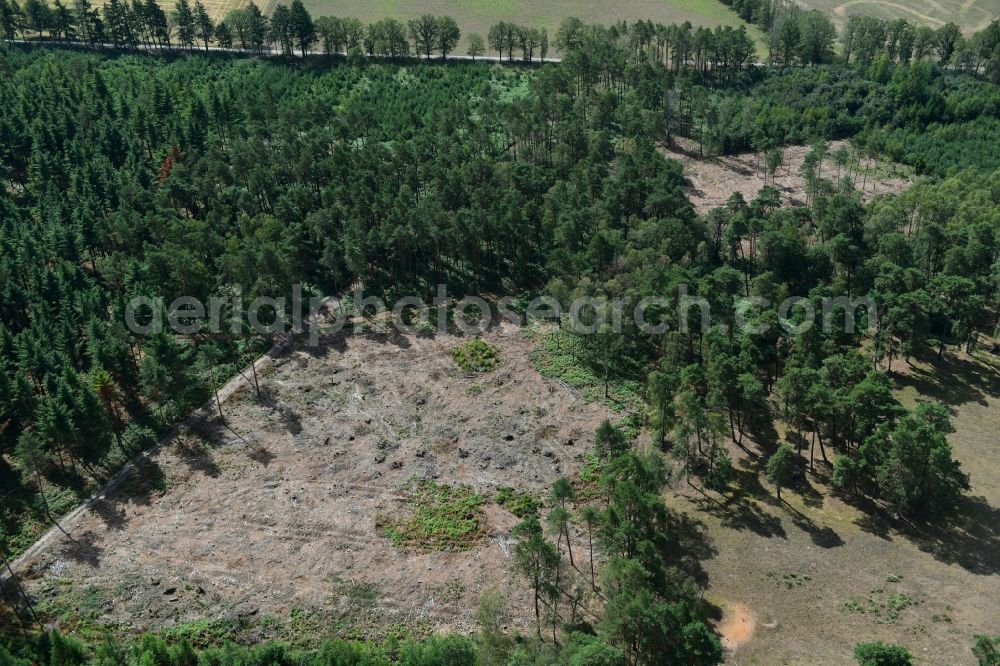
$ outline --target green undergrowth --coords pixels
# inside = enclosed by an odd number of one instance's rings
[[[920,603],[919,601],[901,591],[893,591],[882,588],[878,588],[871,591],[867,598],[863,599],[851,598],[841,606],[845,612],[869,615],[877,624],[893,624],[905,610]]]
[[[524,518],[529,515],[536,515],[540,510],[543,504],[528,493],[520,492],[511,487],[500,487],[497,491],[495,499],[497,503],[505,508],[519,518]]]
[[[204,618],[180,623],[163,629],[161,635],[167,642],[172,643],[186,641],[199,648],[222,644],[232,636],[239,629],[237,621],[229,619]]]
[[[498,350],[480,338],[475,338],[454,349],[452,355],[455,361],[462,370],[469,372],[486,372],[495,368],[500,362],[500,355]]]
[[[793,572],[767,571],[766,577],[778,585],[790,589],[801,586],[812,581],[811,576],[797,574]]]
[[[613,362],[609,363],[607,387],[605,385],[603,361],[583,343],[581,337],[558,329],[534,330],[528,332],[536,344],[529,357],[536,370],[545,377],[557,380],[578,391],[586,402],[600,402],[619,413],[639,413],[643,412],[642,383],[621,375],[619,367]]]
[[[443,484],[430,480],[413,480],[404,492],[406,500],[401,512],[381,515],[376,519],[376,526],[382,530],[385,536],[397,546],[422,551],[445,551],[464,550],[473,547],[484,535],[483,507],[486,499],[468,486]]]

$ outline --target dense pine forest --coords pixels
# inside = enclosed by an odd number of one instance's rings
[[[306,654],[270,645],[251,655],[233,646],[196,655],[190,645],[103,646],[95,654],[53,633],[22,644],[3,663],[89,663],[714,664],[722,657],[696,583],[673,561],[663,502],[661,456],[630,449],[635,430],[647,429],[685,475],[717,488],[733,482],[726,438],[767,456],[769,478],[780,488],[820,464],[831,465],[831,482],[847,497],[866,498],[893,515],[920,521],[948,514],[969,483],[950,451],[950,413],[936,402],[905,409],[894,396],[894,369],[917,358],[936,362],[995,334],[998,317],[1000,166],[1000,22],[968,39],[955,31],[853,17],[839,38],[826,16],[789,7],[776,18],[752,3],[732,3],[745,19],[769,27],[769,67],[758,66],[746,31],[637,24],[599,27],[568,19],[552,40],[563,61],[526,69],[457,60],[441,63],[361,58],[448,55],[458,41],[458,26],[444,17],[363,26],[348,19],[311,19],[297,2],[266,19],[252,3],[217,25],[182,0],[171,22],[155,3],[110,2],[101,10],[0,0],[0,30],[7,39],[30,36],[118,46],[123,53],[9,44],[0,49],[0,387],[0,553],[8,562],[136,453],[144,450],[271,340],[229,328],[224,334],[138,336],[124,326],[125,305],[136,298],[288,295],[296,283],[315,295],[336,295],[355,283],[383,296],[430,295],[443,282],[452,293],[640,299],[675,295],[680,284],[712,306],[712,325],[680,333],[674,310],[659,313],[671,332],[652,336],[627,323],[621,335],[563,333],[597,375],[635,382],[648,407],[636,421],[595,434],[602,469],[598,543],[604,555],[605,613],[595,632],[539,617],[537,641],[511,644],[484,614],[481,636],[385,646],[340,643]],[[662,149],[682,139],[704,156],[752,151],[773,179],[787,145],[810,143],[808,206],[787,206],[774,186],[699,216],[684,194],[685,173]],[[823,298],[868,296],[878,305],[872,328],[788,331],[768,306],[746,315],[768,332],[754,335],[735,326],[732,298],[753,296],[775,304],[800,295],[822,313]],[[558,608],[561,591],[549,581],[555,549],[535,517],[521,524],[519,565],[547,606]],[[469,51],[531,60],[547,56],[549,36],[503,23]],[[858,190],[872,165],[885,159],[909,165],[922,177],[908,191],[865,204]],[[251,54],[197,53],[212,44],[305,53],[318,43],[327,57],[260,59]],[[174,40],[192,51],[144,52]],[[833,139],[851,139],[852,150],[831,154]]]

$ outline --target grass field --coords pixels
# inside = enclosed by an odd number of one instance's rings
[[[547,29],[551,42],[560,23],[566,16],[575,16],[588,23],[611,24],[621,20],[631,21],[645,19],[663,23],[681,23],[686,20],[697,26],[739,25],[743,22],[718,0],[630,0],[624,3],[612,3],[599,0],[569,0],[542,2],[527,0],[422,0],[418,2],[404,2],[400,0],[304,0],[307,8],[314,16],[331,15],[356,17],[367,23],[386,17],[393,17],[405,20],[427,13],[454,16],[464,35],[458,52],[465,52],[465,36],[476,31],[485,37],[492,24],[503,21]],[[755,37],[760,36],[755,27],[751,32]]]
[[[949,21],[955,22],[967,33],[984,29],[994,18],[1000,18],[1000,0],[799,0],[800,5],[829,13],[839,25],[843,25],[847,18],[854,14],[871,15],[886,19],[904,18],[937,27]]]
[[[215,23],[221,21],[230,11],[248,6],[249,0],[201,0],[210,16]],[[270,15],[279,0],[256,0],[259,7],[266,15]],[[174,11],[175,0],[158,0],[158,4],[169,13]],[[91,5],[96,8],[100,8],[105,4],[105,0],[95,0]],[[292,0],[281,0],[287,4]],[[190,3],[194,5],[194,0]]]

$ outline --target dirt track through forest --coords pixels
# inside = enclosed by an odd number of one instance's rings
[[[56,542],[67,539],[63,530],[71,534],[85,516],[99,504],[111,496],[131,474],[138,473],[142,465],[153,457],[166,445],[172,442],[179,436],[215,413],[217,408],[216,399],[224,403],[236,392],[248,387],[249,376],[255,371],[260,375],[269,367],[273,360],[287,348],[291,341],[291,335],[282,335],[268,351],[234,376],[205,403],[194,411],[165,435],[151,448],[137,454],[95,493],[80,505],[59,519],[59,525],[51,528],[11,563],[11,567],[15,573],[21,572],[27,562],[40,555]],[[0,577],[0,582],[6,581],[11,576],[5,572]]]

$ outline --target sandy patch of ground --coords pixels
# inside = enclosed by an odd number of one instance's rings
[[[759,154],[750,153],[704,158],[698,157],[697,144],[681,139],[672,150],[665,151],[666,156],[681,162],[688,182],[685,192],[698,212],[704,214],[715,208],[723,206],[733,193],[740,192],[746,201],[751,201],[765,185]],[[784,164],[778,169],[773,185],[780,191],[784,205],[805,205],[807,198],[805,179],[799,173],[805,157],[812,149],[808,146],[791,146],[784,149]],[[865,163],[863,159],[860,170],[856,178],[856,188],[860,191],[864,185],[863,198],[868,201],[879,195],[901,192],[910,186],[912,179],[906,168],[900,165],[871,163],[867,183],[864,177]],[[831,157],[823,161],[820,176],[837,181],[847,173],[839,169]],[[844,141],[830,142],[830,155],[840,147],[848,144]]]
[[[260,402],[246,390],[225,403],[226,424],[211,423],[199,437],[186,435],[156,456],[147,476],[163,479],[151,489],[136,481],[99,506],[72,531],[77,545],[62,541],[28,565],[30,591],[66,619],[130,629],[163,628],[204,618],[227,619],[248,627],[275,618],[286,624],[314,617],[334,635],[376,635],[396,622],[420,629],[470,630],[476,602],[484,588],[499,588],[512,602],[511,627],[528,628],[533,621],[527,592],[510,569],[510,531],[518,519],[493,503],[485,508],[484,539],[469,551],[418,553],[398,550],[376,529],[376,516],[402,511],[401,493],[414,477],[470,485],[484,494],[499,486],[512,486],[542,497],[556,477],[575,473],[606,410],[583,402],[569,388],[536,374],[527,355],[532,345],[521,329],[499,328],[484,336],[502,352],[502,366],[488,373],[470,376],[458,369],[449,352],[463,340],[454,336],[343,337],[314,349],[293,349],[275,361]]]
[[[746,605],[739,603],[734,603],[727,605],[723,619],[717,628],[720,635],[723,648],[727,650],[735,650],[747,642],[753,637],[756,626],[756,620]]]

